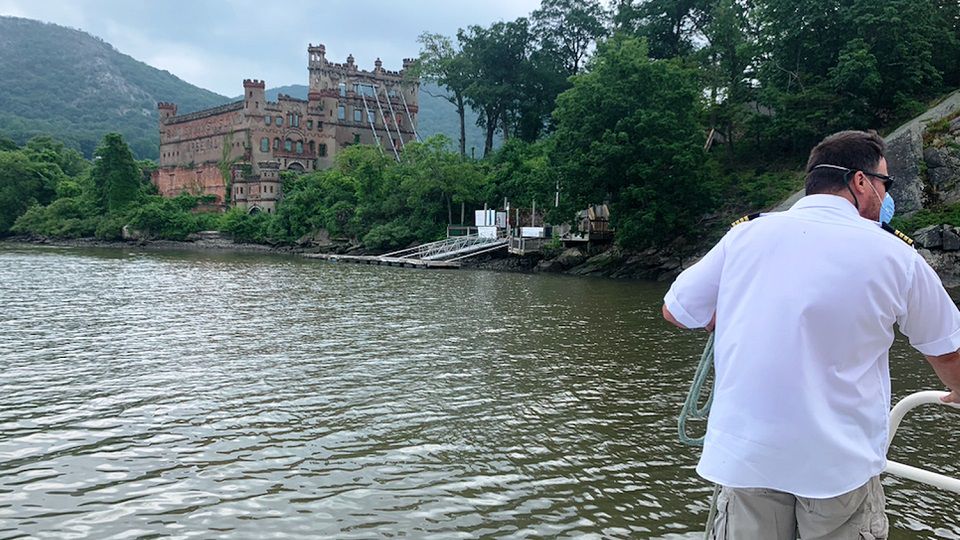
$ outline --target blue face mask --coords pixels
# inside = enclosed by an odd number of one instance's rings
[[[895,212],[895,205],[894,200],[888,191],[881,201],[881,205],[878,222],[882,224],[889,224]],[[871,182],[870,185],[879,200],[879,194]]]
[[[894,200],[890,194],[886,193],[881,205],[879,219],[880,223],[884,223],[889,224],[895,213],[895,207]]]

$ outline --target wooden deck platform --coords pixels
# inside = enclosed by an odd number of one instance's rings
[[[358,264],[381,265],[412,268],[433,269],[456,269],[460,268],[460,262],[426,260],[410,258],[375,256],[363,256],[328,254],[304,254],[303,256],[307,258],[325,260],[332,262],[340,262]]]

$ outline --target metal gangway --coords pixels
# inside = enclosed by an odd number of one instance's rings
[[[488,238],[475,235],[467,235],[440,240],[389,253],[382,256],[386,258],[415,259],[427,261],[456,261],[505,248],[509,241],[504,238]]]

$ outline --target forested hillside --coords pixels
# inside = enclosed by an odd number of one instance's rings
[[[121,132],[136,156],[143,158],[156,158],[158,153],[158,133],[156,103],[160,101],[176,101],[181,112],[188,112],[225,103],[229,98],[194,86],[165,71],[156,69],[119,52],[109,44],[82,31],[22,18],[0,17],[0,133],[22,144],[34,135],[52,135],[89,157],[106,132]]]

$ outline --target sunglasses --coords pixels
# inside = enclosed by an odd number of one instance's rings
[[[889,192],[894,182],[894,177],[887,175],[883,175],[878,173],[860,170],[865,175],[880,179],[883,183],[885,191]],[[821,164],[814,167],[812,169],[827,168],[842,171],[844,171],[845,182],[851,173],[856,172],[855,170],[850,168],[827,164]]]
[[[884,186],[885,191],[889,192],[894,182],[894,178],[892,176],[879,174],[877,173],[865,171],[861,171],[865,175],[880,179]]]

